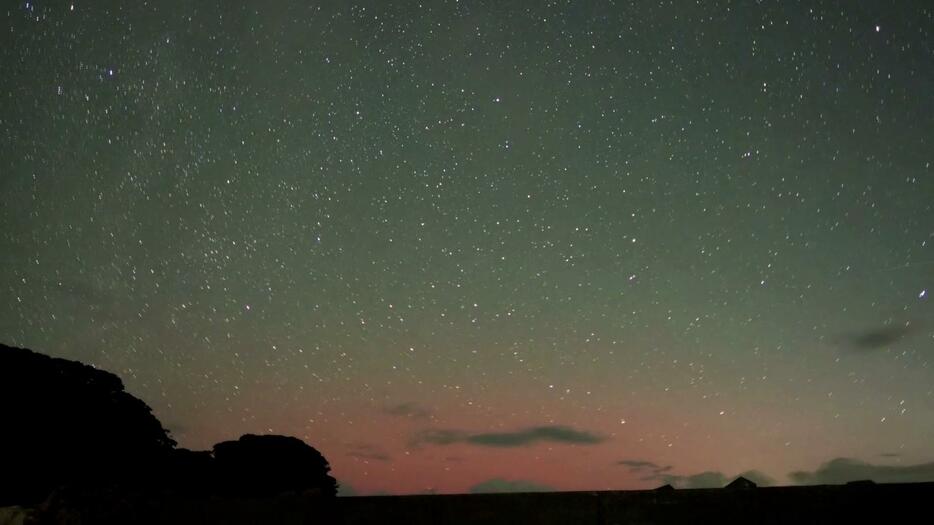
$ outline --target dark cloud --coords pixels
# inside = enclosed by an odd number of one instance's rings
[[[673,475],[663,475],[659,476],[660,480],[665,483],[680,489],[713,488],[720,488],[726,485],[729,481],[725,475],[720,472],[714,471],[707,471],[689,476]]]
[[[406,417],[417,419],[426,419],[430,418],[432,414],[431,411],[413,402],[407,402],[389,406],[384,408],[384,412],[393,416]]]
[[[514,432],[477,434],[468,437],[469,442],[479,445],[498,447],[513,447],[529,445],[541,441],[581,444],[596,444],[605,440],[601,437],[585,431],[580,431],[564,426],[540,426]]]
[[[875,465],[849,458],[836,458],[824,464],[814,472],[802,471],[792,472],[789,476],[793,482],[806,485],[825,484],[842,484],[850,481],[865,480],[871,480],[878,483],[897,483],[934,481],[934,462],[911,465],[898,465],[894,466],[880,465]]]
[[[631,473],[641,474],[640,481],[652,481],[662,479],[662,475],[673,468],[671,465],[661,466],[651,461],[639,460],[621,460],[615,464],[627,467]]]
[[[419,432],[412,440],[414,445],[428,444],[443,445],[447,445],[467,441],[469,434],[461,431],[437,429],[430,429]]]
[[[874,328],[859,332],[844,334],[842,340],[846,346],[856,350],[873,350],[886,348],[897,343],[915,330],[910,323],[904,323],[902,324],[892,324]]]
[[[634,470],[640,470],[644,468],[652,469],[653,470],[658,468],[658,465],[654,463],[649,461],[637,460],[622,460],[617,462],[618,465],[623,465],[629,467]]]
[[[533,492],[548,492],[556,490],[553,487],[524,480],[508,480],[500,478],[493,478],[470,487],[469,493],[510,493]]]
[[[554,425],[556,426],[541,426],[524,429],[512,432],[494,433],[470,433],[454,430],[433,429],[424,431],[414,437],[414,444],[426,444],[447,445],[457,443],[464,443],[489,447],[515,447],[528,446],[540,442],[546,442],[589,445],[603,442],[606,438],[584,431],[577,430],[566,426]]]

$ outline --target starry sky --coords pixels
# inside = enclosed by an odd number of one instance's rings
[[[0,12],[0,342],[103,367],[121,376],[130,392],[146,401],[183,447],[201,449],[248,432],[297,435],[324,453],[346,494],[540,490],[589,490],[718,485],[743,472],[762,483],[802,483],[833,479],[934,480],[934,96],[934,6],[928,1],[621,1],[225,2],[5,1]]]

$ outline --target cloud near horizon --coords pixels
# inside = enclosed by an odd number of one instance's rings
[[[662,466],[650,461],[640,460],[621,460],[616,462],[616,464],[628,467],[632,471],[642,471],[647,470],[655,472],[664,472],[672,469],[672,465]]]
[[[419,433],[413,439],[413,445],[427,444],[446,445],[461,443],[487,447],[519,447],[533,445],[539,442],[591,445],[607,441],[604,437],[588,432],[574,429],[567,426],[555,425],[553,426],[540,426],[523,429],[513,432],[491,433],[470,433],[456,430],[434,429],[426,430]]]
[[[407,417],[415,419],[429,419],[433,413],[429,409],[425,408],[414,402],[405,402],[385,407],[383,411],[387,414],[400,417]]]
[[[669,471],[673,468],[671,465],[661,466],[653,462],[644,460],[619,460],[615,464],[629,468],[630,473],[641,474],[640,480],[644,481],[661,480],[664,473]]]
[[[910,323],[906,322],[904,323],[884,325],[857,332],[852,332],[843,334],[842,338],[845,345],[856,351],[868,351],[882,349],[886,348],[898,343],[903,339],[914,332],[916,328]]]
[[[934,462],[911,465],[876,465],[850,458],[840,457],[827,462],[814,471],[796,471],[789,474],[789,478],[795,483],[803,485],[844,484],[851,481],[871,480],[877,483],[902,483],[934,481]]]
[[[678,475],[662,475],[658,477],[663,482],[671,485],[676,488],[683,489],[710,488],[721,488],[726,485],[729,481],[723,473],[716,471],[706,471],[700,473],[686,476]]]
[[[508,480],[500,478],[492,478],[492,479],[479,483],[469,488],[469,493],[511,493],[534,492],[550,492],[556,490],[552,487],[525,480]]]
[[[775,484],[775,480],[758,470],[750,470],[734,476],[728,476],[721,472],[714,470],[684,476],[676,474],[666,474],[672,469],[671,465],[661,466],[650,461],[638,460],[622,460],[615,463],[627,467],[631,473],[641,474],[640,481],[657,481],[661,484],[666,484],[679,489],[716,489],[724,487],[732,481],[741,476],[761,487],[767,487]]]
[[[739,477],[745,478],[751,481],[760,487],[770,486],[774,484],[774,480],[766,474],[756,470],[749,470],[734,476],[728,476],[718,471],[707,471],[700,473],[686,476],[676,475],[660,475],[658,479],[677,488],[684,489],[721,488],[728,484]]]
[[[752,481],[758,486],[769,486],[774,484],[774,480],[763,473],[755,470],[746,471],[736,476],[730,477],[718,471],[708,471],[691,475],[685,475],[667,474],[673,468],[671,465],[661,466],[651,461],[629,459],[617,461],[615,465],[626,466],[632,474],[641,474],[640,481],[657,481],[663,484],[669,484],[676,488],[686,489],[703,488],[722,488],[730,482],[740,476]]]
[[[355,443],[348,446],[347,456],[365,460],[388,461],[392,459],[390,455],[383,451],[380,447],[367,443]]]
[[[651,461],[639,460],[620,460],[616,464],[626,466],[634,470],[640,470],[644,468],[656,469],[660,467]]]

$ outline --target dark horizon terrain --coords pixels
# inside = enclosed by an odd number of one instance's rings
[[[215,444],[212,451],[192,451],[177,447],[146,404],[124,391],[118,376],[72,361],[50,357],[27,350],[0,345],[0,362],[6,378],[0,385],[0,413],[18,425],[0,437],[0,461],[12,475],[0,478],[0,523],[140,523],[369,523],[398,524],[439,523],[675,523],[714,520],[723,523],[847,522],[890,521],[917,515],[934,492],[934,483],[878,485],[868,480],[837,486],[757,488],[754,482],[741,477],[721,489],[676,489],[669,484],[652,491],[577,492],[363,497],[335,499],[337,487],[326,460],[314,448],[292,437],[243,435],[239,440]]]
[[[48,450],[43,469],[58,470],[84,448],[78,471],[130,446],[138,463],[111,461],[108,474],[133,480],[136,472],[164,469],[160,476],[227,495],[263,489],[227,474],[259,456],[302,457],[320,474],[319,490],[341,495],[444,494],[719,488],[742,476],[762,487],[835,484],[871,479],[880,484],[934,481],[934,96],[934,4],[929,0],[700,1],[440,0],[429,2],[22,0],[0,6],[0,342],[78,363],[95,389],[88,399],[64,396],[71,446],[52,432],[35,443]],[[127,419],[123,427],[106,411],[84,423],[78,406],[99,406],[102,398]],[[27,411],[36,426],[53,424]]]
[[[755,483],[741,476],[721,489],[676,489],[668,484],[651,491],[516,492],[508,494],[377,496],[335,499],[338,489],[326,459],[310,445],[292,437],[243,435],[239,440],[216,443],[211,451],[193,451],[177,447],[145,403],[125,392],[118,376],[78,363],[0,344],[0,366],[7,378],[0,384],[0,413],[18,425],[0,437],[0,461],[12,475],[0,479],[0,523],[51,523],[474,523],[478,520],[488,523],[658,523],[715,520],[722,522],[845,522],[905,518],[920,510],[934,491],[934,482],[909,484],[877,484],[867,479],[840,485],[758,488]]]

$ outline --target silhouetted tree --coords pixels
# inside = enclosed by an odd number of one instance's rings
[[[224,441],[213,446],[214,459],[221,486],[227,494],[240,497],[266,497],[288,492],[311,492],[330,497],[337,496],[337,481],[329,474],[330,468],[328,462],[317,450],[297,438],[278,435],[247,435],[242,436],[236,441]]]
[[[119,377],[78,362],[46,356],[28,350],[0,345],[0,417],[4,418],[0,438],[0,505],[40,506],[39,511],[48,522],[115,523],[140,523],[154,521],[165,501],[213,496],[248,498],[284,495],[298,501],[310,494],[334,497],[338,487],[325,458],[316,450],[295,437],[243,435],[239,440],[217,443],[212,452],[175,449],[176,445],[145,403],[126,392]],[[329,502],[321,502],[318,517],[327,517],[333,509]]]
[[[159,487],[175,492],[183,493],[192,496],[207,496],[218,492],[218,479],[214,461],[211,451],[194,451],[183,448],[177,448],[171,452],[159,470]]]
[[[161,462],[176,444],[144,402],[124,391],[124,385],[117,376],[75,361],[51,357],[23,349],[0,345],[0,416],[3,420],[3,429],[0,433],[0,505],[28,505],[40,502],[57,487],[66,484],[86,484],[98,482],[124,482],[143,479]]]

